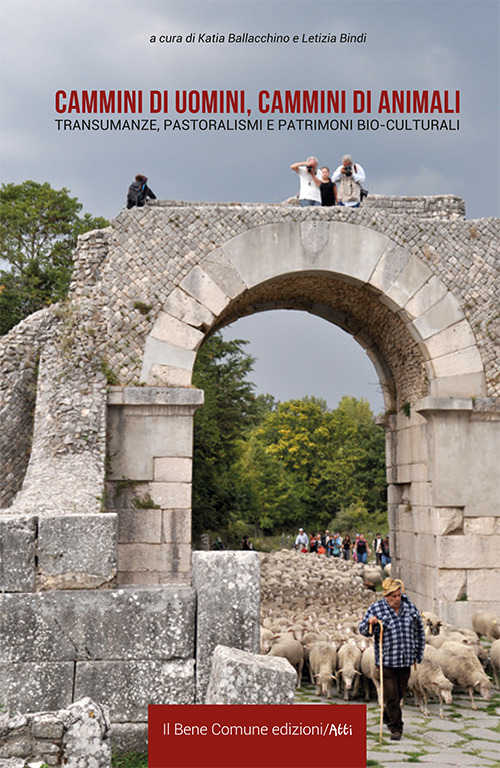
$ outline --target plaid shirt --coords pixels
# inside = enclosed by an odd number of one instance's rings
[[[359,631],[362,635],[369,636],[369,617],[374,616],[383,623],[383,643],[382,647],[383,661],[383,666],[392,667],[410,667],[414,661],[421,662],[423,657],[425,642],[425,633],[419,611],[404,593],[401,600],[399,615],[395,613],[386,600],[382,599],[370,606],[359,626]],[[375,658],[375,664],[379,667],[379,645],[380,627],[378,623],[373,626]]]

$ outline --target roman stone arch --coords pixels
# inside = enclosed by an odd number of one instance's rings
[[[495,282],[498,278],[498,220],[465,221],[462,203],[455,198],[400,199],[372,197],[362,209],[303,210],[293,206],[183,204],[158,200],[142,209],[122,212],[107,230],[80,238],[69,306],[44,324],[32,453],[24,478],[18,479],[18,492],[2,502],[9,514],[37,515],[38,567],[44,588],[91,585],[190,583],[191,525],[192,419],[204,396],[190,385],[196,352],[208,334],[244,315],[280,307],[311,312],[343,328],[366,350],[378,373],[386,404],[380,422],[386,430],[390,525],[395,569],[423,608],[435,609],[449,620],[462,623],[474,608],[496,606],[497,561],[500,527],[498,456],[500,375],[495,343]],[[40,536],[53,537],[59,516],[65,515],[66,540],[94,531],[94,540],[110,544],[100,546],[101,561],[85,571],[55,565]],[[54,418],[60,393],[69,416]],[[71,331],[72,356],[64,354],[68,327]]]

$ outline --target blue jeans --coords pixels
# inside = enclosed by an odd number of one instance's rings
[[[300,205],[301,207],[314,206],[321,206],[321,202],[319,201],[308,199],[300,199]]]
[[[359,562],[366,564],[367,562],[367,554],[366,552],[362,554],[358,554],[358,563],[361,563]]]

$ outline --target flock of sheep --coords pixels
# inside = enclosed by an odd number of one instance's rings
[[[363,692],[367,701],[374,685],[378,698],[380,693],[379,673],[374,663],[373,641],[358,634],[358,624],[371,603],[377,599],[375,588],[390,571],[390,565],[385,569],[315,554],[301,554],[294,551],[283,550],[279,552],[261,554],[261,653],[286,658],[297,671],[297,686],[301,685],[303,673],[307,674],[318,695],[331,699],[333,690],[346,701]],[[453,628],[432,613],[421,613],[427,639],[423,662],[412,670],[409,685],[423,713],[429,716],[428,701],[430,696],[439,698],[439,716],[444,718],[443,703],[451,704],[454,685],[465,689],[470,696],[473,710],[477,708],[473,695],[476,690],[485,700],[490,698],[492,683],[485,670],[491,667],[496,687],[499,688],[500,648],[500,619],[490,612],[478,611],[472,618],[473,629]],[[491,644],[488,652],[481,640],[484,636]]]

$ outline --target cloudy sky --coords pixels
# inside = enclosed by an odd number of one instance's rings
[[[21,182],[30,179],[69,189],[90,213],[112,218],[122,209],[128,185],[137,171],[145,172],[158,198],[202,201],[279,202],[296,193],[297,179],[288,166],[312,153],[333,168],[347,150],[365,167],[369,192],[407,195],[458,194],[466,200],[467,219],[499,215],[499,3],[495,0],[308,0],[241,0],[1,0],[0,161],[1,182]],[[169,118],[174,118],[174,91],[243,90],[254,120],[258,116],[258,92],[283,90],[345,90],[348,103],[344,119],[354,119],[351,130],[319,131],[300,129],[242,132],[161,130],[154,132],[57,130],[56,118],[85,117],[55,113],[56,91],[137,90],[148,96],[151,90],[169,91]],[[375,371],[365,354],[350,337],[324,321],[293,312],[273,312],[239,321],[226,334],[250,339],[249,351],[259,359],[253,378],[260,391],[269,391],[280,399],[313,394],[324,397],[333,408],[344,393],[367,397],[376,411],[383,408]],[[382,90],[460,91],[460,113],[443,116],[459,130],[357,130],[357,118],[385,121],[387,115],[377,115],[378,97]],[[228,43],[230,34],[290,36],[289,43]],[[372,114],[352,115],[352,91],[372,92]],[[293,35],[336,35],[336,43],[292,43]],[[341,33],[362,37],[363,42],[340,43]],[[161,36],[180,36],[183,42],[159,43]],[[195,43],[185,40],[193,32]],[[147,106],[142,117],[151,117]]]

